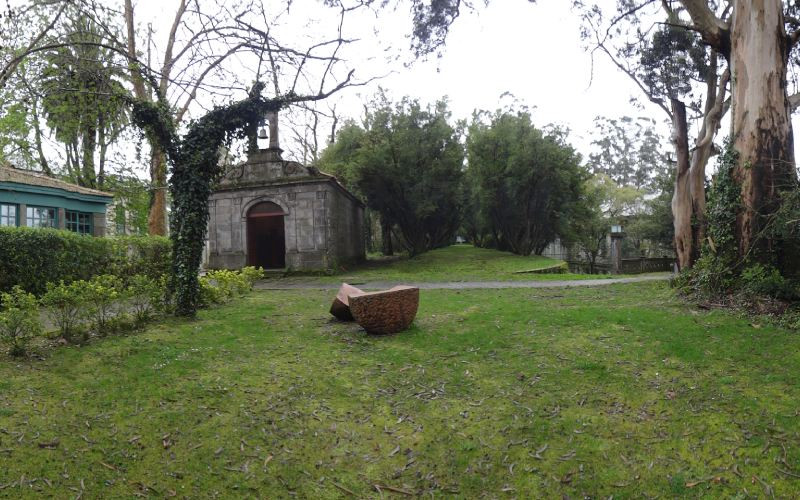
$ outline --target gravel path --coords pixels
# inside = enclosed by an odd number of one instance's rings
[[[438,282],[416,283],[403,282],[402,284],[417,287],[421,289],[494,289],[517,288],[555,288],[599,286],[622,283],[631,283],[668,280],[672,275],[666,274],[624,278],[573,280],[525,281],[491,281],[469,282]],[[255,284],[255,290],[285,290],[312,289],[335,290],[339,288],[340,284],[314,282],[292,283],[281,283],[270,280],[263,280]],[[366,283],[350,283],[362,289],[387,289],[401,282],[368,282]]]

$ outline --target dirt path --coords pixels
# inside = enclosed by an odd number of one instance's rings
[[[453,282],[401,283],[410,286],[415,286],[421,289],[493,289],[516,288],[560,288],[573,287],[600,286],[613,284],[668,280],[672,275],[664,274],[637,277],[623,278],[577,280],[521,281],[491,281],[469,282]],[[281,283],[269,280],[257,282],[254,289],[261,290],[285,290],[308,289],[322,289],[335,290],[339,288],[339,284],[314,282],[294,283]],[[350,283],[363,289],[387,289],[400,283],[398,282],[368,282],[364,283]]]

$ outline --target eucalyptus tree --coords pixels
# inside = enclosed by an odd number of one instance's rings
[[[149,24],[146,30],[137,32],[137,19],[132,0],[124,0],[124,14],[126,29],[125,49],[128,56],[128,66],[135,96],[140,100],[152,102],[160,97],[168,100],[171,117],[177,128],[183,122],[190,107],[205,88],[204,84],[213,71],[221,71],[223,62],[243,48],[241,43],[226,43],[232,22],[225,7],[206,2],[191,2],[180,0],[172,16],[169,31],[162,41]],[[151,185],[150,207],[148,225],[150,234],[165,235],[167,231],[167,162],[166,153],[156,138],[148,136],[151,153],[149,169]],[[160,60],[160,65],[150,73],[151,79],[145,76],[153,58]],[[146,51],[139,50],[139,46],[146,46]],[[244,14],[250,7],[237,14]],[[157,53],[152,55],[154,47]]]
[[[696,36],[707,49],[706,64],[698,73],[706,81],[706,95],[702,126],[690,160],[685,105],[677,96],[669,95],[670,109],[651,92],[654,100],[672,115],[678,165],[673,206],[676,245],[682,267],[689,267],[697,255],[698,244],[706,241],[704,184],[705,167],[712,152],[714,136],[728,104],[725,97],[726,87],[730,81],[731,145],[737,152],[732,179],[738,186],[741,202],[736,211],[735,247],[740,261],[773,261],[785,272],[794,271],[800,258],[796,242],[781,240],[771,230],[782,202],[797,186],[790,115],[795,98],[786,91],[790,86],[789,67],[797,62],[797,42],[800,38],[800,23],[794,16],[799,7],[776,0],[713,2],[702,0],[685,0],[661,2],[643,0],[639,2],[622,2],[603,28],[594,30],[597,45],[613,58],[619,67],[635,79],[641,75],[624,63],[631,56],[629,36],[642,39],[643,12],[648,8],[661,9],[666,15],[666,23],[655,32],[672,41],[672,45],[659,46],[657,37],[653,37],[653,57],[641,56],[641,68],[652,73],[646,62],[657,62],[661,47],[674,57],[682,40]],[[680,78],[680,71],[658,63],[665,70],[658,75],[663,80]],[[586,16],[590,21],[600,19],[599,9],[594,9]]]
[[[626,11],[620,3],[611,16],[595,6],[582,10],[585,37],[596,52],[603,53],[638,86],[645,96],[665,113],[672,125],[672,140],[675,154],[676,172],[672,203],[675,248],[680,268],[690,268],[699,255],[701,245],[705,239],[706,219],[704,182],[707,162],[714,151],[714,140],[724,114],[727,110],[726,98],[730,73],[722,65],[718,52],[702,45],[700,37],[688,29],[680,16],[682,10],[651,2],[643,2],[629,5]],[[689,122],[695,120],[701,122],[694,149],[689,147]]]
[[[652,118],[623,116],[619,118],[597,117],[594,122],[595,126],[592,143],[593,149],[588,158],[588,164],[593,173],[604,173],[620,185],[633,187],[637,189],[655,192],[661,189],[658,180],[668,167],[668,160],[662,148],[662,139],[655,130],[655,122]]]

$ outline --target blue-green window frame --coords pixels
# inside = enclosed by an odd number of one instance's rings
[[[18,227],[19,225],[20,216],[19,205],[10,203],[0,203],[0,226],[7,227]],[[6,224],[9,220],[11,216],[6,213],[3,213],[3,208],[7,207],[14,208],[14,219],[13,224]]]
[[[58,209],[54,207],[38,206],[27,206],[26,213],[26,226],[31,227],[45,227],[58,228]],[[29,215],[31,210],[37,210],[35,209],[44,210],[53,210],[52,225],[40,225],[42,218],[40,217],[34,217]],[[38,222],[40,224],[32,224],[31,221]]]
[[[81,234],[93,235],[93,214],[88,212],[73,211],[69,210],[65,212],[65,229]],[[73,216],[76,220],[70,220]]]

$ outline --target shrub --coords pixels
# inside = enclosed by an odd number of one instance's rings
[[[199,280],[200,289],[199,298],[199,306],[203,308],[209,307],[212,305],[224,302],[222,293],[220,289],[212,283],[208,276],[202,276]]]
[[[149,319],[155,311],[161,308],[164,295],[162,289],[161,282],[145,275],[134,275],[129,282],[127,293],[130,303],[134,319],[137,324],[143,323]]]
[[[50,316],[58,328],[61,336],[69,342],[73,343],[77,340],[85,341],[88,337],[88,332],[80,323],[81,318],[85,317],[87,302],[84,291],[88,284],[84,281],[80,280],[67,284],[62,281],[58,284],[48,283],[46,287],[47,291],[42,297],[42,302],[49,310]]]
[[[3,307],[0,313],[0,338],[10,346],[9,353],[13,356],[20,356],[25,354],[27,346],[31,338],[42,334],[43,329],[39,315],[39,305],[34,295],[24,291],[21,287],[15,286],[10,293],[2,293],[2,301]]]
[[[252,290],[254,282],[263,277],[264,273],[263,269],[254,267],[246,267],[239,271],[225,270],[211,270],[204,276],[200,277],[200,307],[208,307],[214,304],[224,303],[229,301],[234,297],[243,295]]]
[[[782,276],[779,270],[774,267],[760,264],[755,264],[742,271],[740,283],[741,289],[746,295],[753,296],[763,296],[780,299],[793,299],[797,298],[797,291],[794,287],[791,282]]]
[[[171,248],[169,239],[163,237],[135,236],[108,238],[89,237],[66,231],[46,228],[0,227],[0,255],[4,255],[0,262],[0,291],[7,291],[17,284],[29,292],[39,295],[45,292],[45,284],[49,282],[56,283],[62,281],[68,283],[79,280],[88,280],[97,275],[112,274],[125,280],[137,274],[143,274],[157,279],[171,270]]]
[[[112,275],[101,275],[93,278],[86,283],[86,287],[83,291],[83,296],[87,304],[87,313],[94,321],[99,334],[104,335],[108,332],[107,326],[108,320],[114,315],[114,311],[121,296],[122,283],[120,278]]]
[[[114,316],[107,319],[106,328],[108,332],[127,332],[133,330],[135,326],[139,323],[129,314],[122,312]]]
[[[248,283],[248,291],[252,290],[253,286],[257,280],[264,278],[264,270],[260,267],[247,266],[241,269],[240,272],[242,276]]]
[[[206,277],[211,284],[218,290],[221,302],[227,302],[237,295],[242,295],[251,289],[248,279],[240,272],[222,269],[224,270],[212,270],[208,272]]]
[[[174,296],[170,283],[170,276],[166,274],[159,277],[157,281],[159,289],[159,293],[154,303],[154,307],[156,311],[167,314],[173,313],[175,309]]]
[[[129,278],[138,275],[143,275],[157,280],[162,276],[169,275],[171,271],[171,244],[168,238],[160,236],[125,236],[107,239],[111,242],[114,258],[112,268],[107,272],[120,277],[127,282]]]

